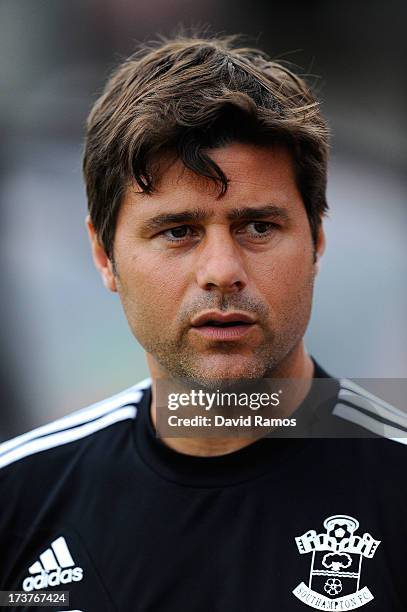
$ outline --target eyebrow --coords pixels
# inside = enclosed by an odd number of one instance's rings
[[[143,224],[143,229],[148,230],[157,230],[161,228],[175,223],[180,224],[201,222],[206,220],[213,216],[213,212],[209,213],[206,209],[198,208],[191,210],[187,210],[175,213],[166,213],[155,216],[147,220]],[[267,205],[255,207],[245,207],[233,209],[226,215],[229,221],[243,220],[264,219],[272,218],[289,221],[289,215],[286,209],[272,204]]]
[[[244,219],[255,219],[278,218],[283,221],[288,221],[290,217],[286,209],[276,205],[268,204],[267,205],[258,207],[246,207],[234,209],[227,215],[227,218],[232,221]]]

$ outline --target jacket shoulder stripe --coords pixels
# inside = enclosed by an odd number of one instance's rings
[[[23,445],[31,440],[49,435],[59,431],[66,430],[96,419],[102,416],[118,409],[127,404],[138,404],[142,398],[143,392],[151,383],[151,379],[148,378],[133,386],[109,398],[96,403],[84,408],[80,409],[50,423],[32,430],[0,444],[0,457],[11,450]]]
[[[356,424],[381,437],[384,437],[402,444],[407,444],[407,413],[376,396],[372,393],[348,379],[340,379],[340,390],[338,396],[338,402],[333,411],[333,414]]]
[[[407,413],[394,406],[380,398],[348,379],[341,379],[340,382],[341,392],[352,394],[352,401],[359,397],[363,398],[371,402],[375,407],[379,407],[383,410],[381,415],[385,418],[393,419],[392,414],[395,418],[400,417],[405,422],[407,418]],[[387,415],[385,415],[385,411],[387,411]]]
[[[336,405],[333,410],[333,414],[372,432],[374,434],[380,437],[383,437],[402,444],[407,444],[406,432],[395,427],[379,421],[365,412],[362,412],[353,406],[339,402]]]
[[[407,414],[396,415],[376,404],[364,397],[349,393],[340,391],[338,396],[340,402],[348,404],[364,413],[368,414],[379,421],[399,428],[403,430],[407,433]]]
[[[382,416],[376,412],[371,409],[366,409],[347,400],[342,398],[339,403],[342,405],[346,405],[352,408],[358,410],[362,414],[364,414],[371,418],[373,418],[379,423],[390,427],[394,427],[398,429],[403,432],[407,436],[407,428],[403,426],[406,424],[401,425],[394,421]]]
[[[128,419],[134,419],[137,411],[136,406],[125,406],[105,415],[94,421],[85,423],[73,429],[68,429],[56,432],[49,435],[31,440],[20,446],[11,450],[0,457],[0,468],[4,467],[27,456],[81,439],[118,422]]]

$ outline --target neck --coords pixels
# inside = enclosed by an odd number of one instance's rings
[[[179,437],[173,438],[163,437],[162,441],[169,447],[182,454],[205,457],[224,455],[231,453],[252,444],[262,436],[251,436],[253,437],[203,438],[185,438]],[[305,382],[299,386],[298,391],[292,400],[287,416],[296,410],[305,398],[310,389],[314,372],[314,366],[310,357],[306,352],[302,342],[297,350],[288,356],[273,372],[271,378],[284,378],[301,379]],[[146,355],[153,381],[152,388],[151,417],[155,430],[157,415],[155,389],[155,381],[165,376],[153,359],[151,355]]]

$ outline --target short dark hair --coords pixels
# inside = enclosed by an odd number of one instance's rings
[[[322,216],[328,208],[326,200],[328,129],[319,109],[319,104],[304,80],[280,63],[272,61],[260,50],[237,46],[235,37],[180,37],[144,45],[116,69],[88,116],[84,164],[84,171],[90,217],[97,235],[109,257],[113,262],[113,246],[117,215],[124,191],[133,179],[146,194],[153,193],[158,177],[153,174],[153,163],[162,153],[173,151],[190,170],[219,184],[220,196],[227,191],[227,179],[220,167],[208,156],[208,150],[234,141],[263,145],[281,144],[287,147],[293,158],[296,181],[306,210],[315,247]]]

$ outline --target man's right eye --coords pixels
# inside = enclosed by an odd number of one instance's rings
[[[183,239],[191,236],[191,231],[192,231],[190,227],[186,225],[182,225],[163,231],[163,235],[168,239],[175,242],[180,241]]]

